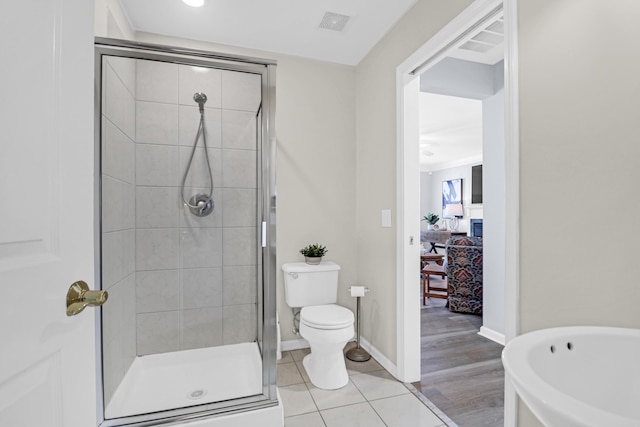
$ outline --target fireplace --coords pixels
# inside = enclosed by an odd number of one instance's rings
[[[483,237],[483,220],[481,219],[470,219],[470,235],[474,237]]]

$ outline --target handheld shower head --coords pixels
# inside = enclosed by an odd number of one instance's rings
[[[198,92],[193,95],[194,102],[195,101],[199,106],[199,110],[202,115],[204,112],[204,104],[206,103],[207,99],[206,93]]]

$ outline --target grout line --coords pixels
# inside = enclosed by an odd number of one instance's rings
[[[366,402],[369,406],[374,412],[385,426],[389,427],[388,425],[383,418],[381,414],[377,411],[376,410],[371,403],[371,401],[367,400]]]
[[[317,410],[301,414],[292,415],[291,417],[317,412],[320,416],[324,425],[326,426],[325,420],[322,414],[323,411],[332,410],[357,405],[366,402],[386,427],[387,425],[379,414],[371,404],[372,401],[385,399],[404,395],[404,394],[389,396],[372,400],[366,397],[355,383],[350,380],[354,375],[371,374],[379,372],[388,372],[382,366],[381,369],[368,372],[358,372],[349,375],[349,381],[353,384],[360,394],[364,397],[365,401],[321,410],[318,408],[317,403],[310,391],[311,384],[303,382]],[[422,403],[436,416],[444,423],[441,427],[458,427],[458,425],[452,420],[432,402],[419,391],[410,383],[403,383],[395,379],[393,380],[404,385],[412,395],[418,399]],[[287,363],[294,363],[304,381],[304,377],[296,360]],[[476,364],[464,365],[467,367],[478,366],[484,364],[488,364],[488,362],[481,362]],[[451,369],[445,371],[451,371]],[[439,373],[444,371],[438,371]]]

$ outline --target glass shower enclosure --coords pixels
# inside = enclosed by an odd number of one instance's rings
[[[263,408],[277,405],[276,377],[275,234],[275,62],[108,39],[96,39],[96,165],[99,200],[100,284],[110,295],[99,315],[102,376],[102,426],[151,425]]]

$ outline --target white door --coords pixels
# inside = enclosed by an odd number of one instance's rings
[[[94,220],[93,53],[93,0],[32,0],[4,2],[0,14],[0,427],[88,427],[96,425],[96,389],[95,308],[89,308],[72,318],[66,315],[66,292],[71,283],[82,279],[95,288],[93,224]]]

